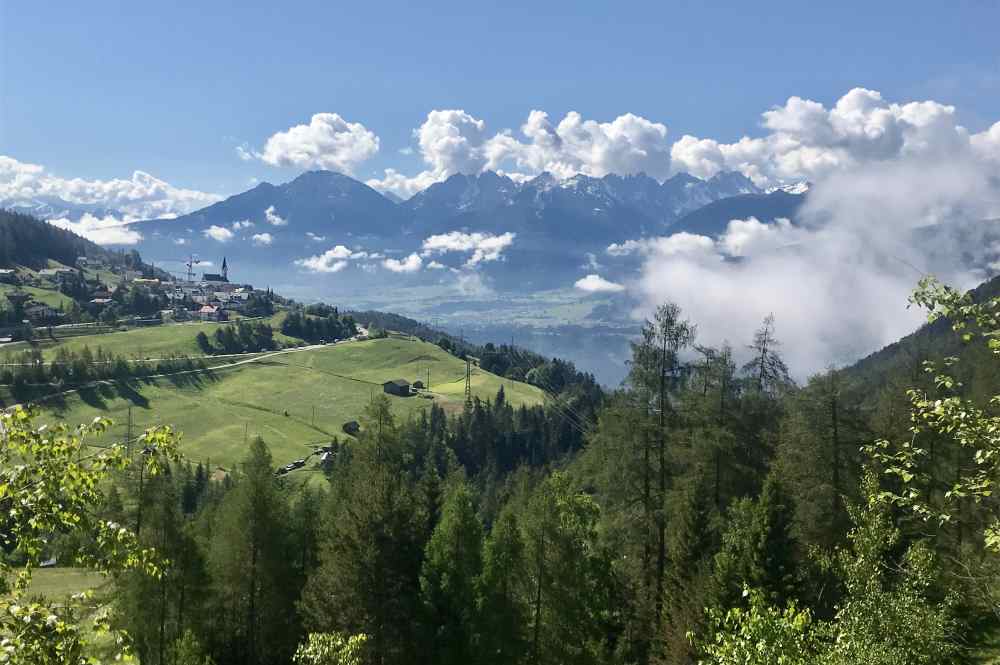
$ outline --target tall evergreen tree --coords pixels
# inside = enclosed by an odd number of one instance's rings
[[[424,609],[432,639],[429,640],[429,661],[443,665],[462,665],[476,660],[475,630],[478,625],[476,584],[482,569],[483,530],[473,504],[473,497],[464,480],[456,479],[448,492],[440,520],[427,545],[420,579]]]
[[[420,613],[420,574],[424,546],[425,522],[417,495],[406,474],[402,444],[386,396],[378,396],[366,409],[360,439],[348,462],[334,477],[327,509],[330,519],[321,547],[320,564],[307,581],[299,607],[308,628],[313,631],[369,635],[368,647],[373,663],[379,665],[411,662],[420,645],[414,620]]]
[[[480,661],[487,665],[503,665],[520,663],[526,655],[529,647],[526,633],[528,608],[526,601],[528,597],[525,587],[525,548],[516,513],[508,508],[502,512],[495,523],[486,541],[483,554],[483,569],[479,584],[479,601],[478,616],[480,621],[477,648]]]
[[[226,494],[215,515],[209,562],[212,576],[215,625],[213,632],[215,660],[222,665],[229,663],[245,663],[249,665],[264,665],[287,662],[298,641],[298,627],[294,607],[296,587],[288,561],[289,524],[287,503],[275,480],[271,455],[264,441],[258,437],[253,440],[231,491]]]

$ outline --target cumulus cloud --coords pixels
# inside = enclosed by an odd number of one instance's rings
[[[266,142],[262,151],[257,152],[244,145],[237,147],[237,155],[244,160],[257,159],[274,166],[289,166],[304,169],[315,168],[328,169],[351,174],[358,165],[374,156],[379,151],[380,143],[379,138],[362,124],[349,122],[336,113],[318,113],[313,115],[309,123],[297,125],[273,134]]]
[[[602,277],[597,274],[590,274],[576,281],[574,285],[576,289],[589,293],[617,293],[625,290],[625,287],[621,284],[613,282]]]
[[[326,236],[318,235],[312,232],[306,232],[306,236],[310,241],[315,242],[322,242],[326,240]]]
[[[503,251],[511,245],[516,237],[515,233],[507,232],[500,235],[495,235],[488,233],[467,233],[455,231],[444,234],[432,235],[424,240],[422,246],[422,255],[427,256],[452,252],[472,253],[465,263],[465,267],[471,268],[483,262],[497,261],[501,259]]]
[[[364,250],[353,250],[343,245],[338,245],[318,255],[296,260],[294,264],[311,272],[324,273],[331,273],[338,272],[348,266],[350,261],[371,258],[375,257]]]
[[[767,133],[759,137],[745,136],[732,144],[686,135],[671,146],[672,171],[685,171],[704,179],[724,170],[740,171],[760,186],[774,186],[796,180],[814,181],[838,172],[846,172],[870,164],[906,158],[950,155],[971,149],[987,158],[1000,157],[1000,129],[997,125],[980,134],[972,135],[956,121],[955,107],[930,100],[895,103],[885,100],[878,91],[856,88],[846,93],[829,109],[818,102],[795,96],[762,114],[761,126]]]
[[[628,112],[610,122],[601,122],[585,119],[577,112],[570,112],[554,126],[545,112],[533,109],[520,129],[528,142],[517,141],[509,135],[501,135],[495,138],[488,147],[491,168],[497,168],[510,159],[518,170],[532,173],[549,172],[564,178],[580,173],[600,177],[609,173],[626,174],[644,172],[653,177],[664,179],[670,171],[670,145],[667,139],[668,130],[665,125]]]
[[[629,240],[619,243],[609,245],[606,251],[610,256],[621,257],[635,254],[642,255],[647,255],[655,253],[661,256],[669,256],[681,253],[704,251],[712,248],[714,243],[711,238],[686,232],[681,232],[667,237],[654,237],[635,240]]]
[[[243,220],[239,221],[233,222],[232,227],[233,231],[237,231],[254,227],[254,223],[249,220]]]
[[[383,267],[392,272],[399,273],[411,273],[419,271],[423,265],[423,260],[418,253],[412,253],[403,259],[397,259],[387,258],[382,263]]]
[[[72,221],[67,218],[61,218],[48,220],[50,224],[71,231],[100,245],[133,245],[141,241],[143,236],[138,231],[131,228],[122,220],[109,216],[99,218],[90,214],[84,214],[78,221]]]
[[[281,217],[276,211],[275,206],[271,205],[265,211],[265,217],[268,223],[274,226],[285,226],[289,223],[285,218]]]
[[[508,129],[489,135],[485,122],[460,109],[433,110],[414,133],[420,154],[428,168],[412,177],[393,169],[386,169],[383,178],[368,180],[370,186],[405,198],[456,173],[474,174],[488,169],[500,171],[516,180],[522,180],[547,170],[559,177],[568,177],[580,173],[599,177],[611,173],[625,174],[643,172],[660,179],[670,173],[670,147],[666,125],[629,113],[622,115],[609,122],[586,119],[576,112],[569,112],[555,125],[544,111],[532,110],[520,128],[521,139]]]
[[[265,246],[270,246],[272,243],[274,238],[270,233],[264,232],[266,233],[254,234],[251,239],[253,244],[260,247]]]
[[[209,228],[203,231],[203,235],[208,238],[210,238],[219,242],[227,242],[233,239],[235,234],[231,230],[221,226],[215,225],[211,225]]]
[[[432,270],[442,270],[448,268],[445,265],[435,260],[431,260],[427,265],[427,269]]]
[[[176,217],[217,202],[222,198],[217,195],[174,186],[143,171],[134,171],[129,179],[89,180],[78,178],[64,178],[48,173],[43,166],[19,161],[11,157],[0,155],[0,201],[5,205],[29,205],[35,201],[56,198],[71,204],[100,207],[117,211],[122,221],[128,222],[143,219]]]

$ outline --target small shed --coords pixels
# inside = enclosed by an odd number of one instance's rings
[[[416,390],[423,390],[425,387],[424,382],[420,380],[417,380],[412,383],[412,388]]]
[[[396,379],[383,383],[383,389],[385,393],[400,396],[408,396],[411,394],[410,383],[403,379]]]
[[[356,421],[352,420],[352,421],[345,422],[342,426],[342,430],[346,433],[353,436],[360,432],[360,424]]]

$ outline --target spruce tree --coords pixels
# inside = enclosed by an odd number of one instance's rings
[[[233,487],[225,496],[216,513],[209,557],[213,586],[214,611],[217,622],[213,637],[217,641],[214,651],[218,663],[244,663],[251,665],[287,662],[298,640],[298,628],[294,609],[295,587],[287,557],[290,535],[287,503],[275,480],[271,455],[264,441],[258,437],[253,440]]]
[[[476,583],[481,573],[483,530],[476,513],[471,492],[463,480],[456,479],[446,498],[440,520],[426,547],[420,580],[424,610],[430,634],[430,661],[444,665],[463,665],[472,661],[476,652],[474,631],[478,624]]]

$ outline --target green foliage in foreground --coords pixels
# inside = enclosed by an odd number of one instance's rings
[[[367,642],[367,636],[363,634],[346,637],[336,633],[311,633],[308,638],[307,642],[299,646],[292,661],[297,665],[364,665],[363,653]]]
[[[103,573],[130,570],[154,577],[162,575],[165,563],[154,550],[142,547],[132,529],[97,516],[106,499],[102,487],[112,472],[124,470],[132,463],[121,446],[90,453],[83,445],[86,438],[107,428],[109,422],[99,420],[73,429],[63,426],[36,428],[32,413],[19,407],[0,415],[0,514],[4,515],[0,528],[0,545],[22,563],[15,566],[6,559],[0,560],[0,661],[13,665],[77,665],[88,661],[85,655],[86,640],[75,611],[86,594],[57,602],[30,596],[28,591],[34,569],[38,566],[49,540],[55,533],[79,537],[80,546],[76,556],[80,564]],[[144,473],[155,475],[160,471],[162,460],[176,457],[175,438],[169,427],[148,430],[139,440],[143,453],[139,461]],[[93,627],[100,633],[111,630],[106,615],[99,615]],[[118,635],[121,652],[127,652],[127,635]]]
[[[958,518],[963,506],[971,502],[980,508],[987,520],[983,533],[986,547],[995,554],[1000,553],[1000,518],[982,503],[994,495],[1000,472],[1000,416],[995,410],[1000,404],[1000,393],[992,394],[986,408],[959,394],[964,385],[953,375],[959,358],[949,357],[938,363],[926,360],[923,371],[932,377],[937,395],[914,388],[907,392],[911,407],[911,440],[895,446],[883,438],[868,450],[883,466],[887,475],[898,479],[900,491],[887,493],[886,497],[926,521],[936,521],[943,525]],[[952,328],[966,343],[982,339],[994,358],[1000,357],[1000,297],[974,303],[970,294],[963,294],[932,279],[924,279],[911,300],[930,311],[930,321],[946,318],[952,322]],[[921,444],[921,435],[950,440],[971,457],[971,465],[960,469],[943,495],[943,503],[934,501],[932,470],[933,450]]]
[[[699,645],[703,662],[715,665],[803,665],[810,663],[833,665],[934,665],[952,662],[959,652],[959,636],[953,613],[954,598],[934,599],[930,594],[936,571],[934,555],[924,542],[913,543],[901,556],[893,556],[901,534],[892,524],[887,505],[881,500],[876,476],[870,473],[864,480],[865,503],[849,510],[854,527],[849,534],[849,545],[826,559],[845,589],[844,597],[831,621],[815,621],[809,609],[802,609],[791,599],[786,606],[772,605],[759,589],[744,590],[748,603],[725,611],[709,609],[709,637]]]

